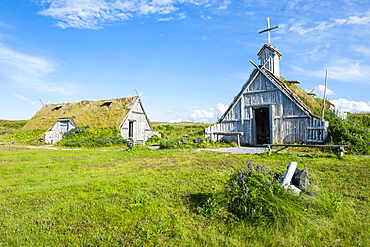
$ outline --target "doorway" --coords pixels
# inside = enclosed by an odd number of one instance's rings
[[[264,108],[260,108],[254,109],[255,124],[255,128],[256,144],[269,144],[271,143],[270,128],[270,114],[269,107],[262,107]]]
[[[133,138],[134,136],[133,137],[134,133],[134,121],[129,121],[129,138]]]

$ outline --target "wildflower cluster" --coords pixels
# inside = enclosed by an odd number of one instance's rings
[[[228,202],[228,207],[231,212],[239,218],[253,220],[266,218],[270,220],[273,220],[277,211],[276,206],[275,208],[276,201],[275,201],[277,194],[282,193],[282,188],[278,180],[274,179],[274,174],[271,173],[261,165],[254,166],[249,162],[247,167],[244,167],[231,175],[226,184],[226,194]]]

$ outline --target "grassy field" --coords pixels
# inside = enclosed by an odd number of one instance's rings
[[[7,246],[370,246],[368,231],[370,227],[369,183],[370,171],[370,158],[348,156],[341,160],[330,154],[315,153],[305,156],[293,154],[253,155],[233,155],[221,153],[180,150],[160,150],[134,149],[127,151],[106,151],[38,150],[4,147],[0,151],[0,201],[2,212],[0,216],[0,245]],[[308,168],[313,191],[318,196],[311,200],[323,200],[329,207],[317,208],[308,207],[299,215],[303,217],[293,224],[268,226],[255,224],[202,213],[201,206],[207,197],[223,192],[229,174],[251,162],[255,165],[268,166],[270,170],[283,174],[290,161],[297,161],[299,169]]]

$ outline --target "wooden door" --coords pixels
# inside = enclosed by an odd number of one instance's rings
[[[129,138],[134,138],[134,121],[129,121]]]
[[[254,109],[255,124],[255,128],[256,134],[255,133],[256,139],[256,144],[269,144],[271,143],[270,130],[270,114],[269,107],[264,107],[262,108]]]

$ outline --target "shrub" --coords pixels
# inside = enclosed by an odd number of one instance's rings
[[[104,147],[127,145],[127,141],[120,136],[118,130],[112,128],[96,129],[91,129],[88,127],[78,127],[70,131],[65,133],[62,140],[57,143],[61,146],[72,147],[85,147],[89,148]]]
[[[155,135],[151,136],[146,142],[146,144],[151,145],[158,145],[160,142],[161,138]]]
[[[370,134],[369,129],[365,128],[360,125],[355,124],[353,121],[347,120],[343,120],[337,117],[333,113],[327,117],[330,123],[329,134],[330,142],[336,144],[340,144],[349,145],[349,149],[348,149],[350,153],[359,154],[370,154]]]
[[[43,137],[43,133],[45,132],[38,130],[26,131],[20,130],[13,130],[0,136],[0,142],[12,142],[22,144],[33,144],[36,139],[41,138]]]
[[[253,167],[251,163],[248,163],[248,167],[244,167],[231,175],[226,184],[226,195],[228,208],[237,218],[253,222],[260,221],[265,221],[270,222],[276,220],[282,208],[279,205],[277,197],[281,197],[286,193],[281,185],[280,180],[275,179],[273,174],[272,174],[261,166]]]

